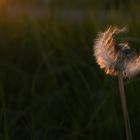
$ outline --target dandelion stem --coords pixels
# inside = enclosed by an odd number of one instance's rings
[[[124,83],[122,74],[120,73],[118,76],[119,85],[120,97],[122,109],[124,120],[125,129],[126,135],[126,140],[132,140],[132,136],[131,125],[130,124],[128,111],[127,106],[126,95],[125,97]]]

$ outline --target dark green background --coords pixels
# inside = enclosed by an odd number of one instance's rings
[[[117,78],[108,76],[103,73],[96,64],[93,55],[93,42],[98,32],[104,30],[106,26],[111,24],[121,26],[128,25],[130,31],[117,37],[118,40],[128,40],[131,47],[136,49],[138,53],[140,49],[140,4],[139,0],[55,0],[14,1],[10,1],[3,4],[0,9],[0,140],[125,140],[125,133],[118,89]],[[134,140],[140,140],[140,74],[133,78],[125,80],[125,85],[128,107]]]

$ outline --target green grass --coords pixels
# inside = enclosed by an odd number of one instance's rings
[[[107,17],[95,17],[89,13],[85,16],[81,22],[71,21],[66,22],[65,19],[60,19],[59,17],[51,16],[46,18],[41,18],[36,20],[32,20],[26,16],[15,19],[11,19],[10,17],[3,17],[0,21],[0,139],[5,140],[57,140],[123,140],[125,133],[123,127],[123,121],[118,90],[117,78],[113,78],[105,75],[96,64],[92,52],[93,41],[98,31],[103,30],[107,24],[115,24],[123,26],[123,25],[128,24],[131,31],[118,39],[129,38],[131,46],[139,50],[139,39],[140,35],[139,26],[139,22],[135,16],[126,17],[119,12],[112,10]],[[131,79],[127,79],[125,85],[128,102],[128,106],[131,122],[133,135],[135,140],[139,140],[140,114],[139,106],[140,94],[139,81],[140,83],[140,75]]]

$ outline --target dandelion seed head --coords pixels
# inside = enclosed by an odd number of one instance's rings
[[[136,55],[136,54],[129,46],[127,41],[119,42],[121,43],[116,43],[114,36],[122,32],[126,32],[127,31],[127,27],[119,28],[116,26],[109,26],[105,31],[98,34],[98,36],[95,41],[93,49],[97,64],[99,65],[101,69],[104,69],[105,73],[113,76],[117,76],[120,72],[125,77],[131,77],[137,74],[140,70],[140,56]]]

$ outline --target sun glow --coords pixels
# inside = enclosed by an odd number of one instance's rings
[[[4,4],[8,2],[8,0],[0,0],[0,4]]]
[[[10,0],[0,0],[0,7],[4,7],[10,4]]]

